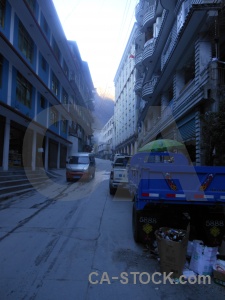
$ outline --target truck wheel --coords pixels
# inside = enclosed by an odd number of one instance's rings
[[[140,233],[138,229],[138,218],[139,214],[135,208],[135,204],[133,205],[132,218],[132,224],[133,236],[136,243],[140,243],[141,241],[140,237]]]
[[[111,195],[115,195],[116,189],[111,187],[109,187],[110,196]]]

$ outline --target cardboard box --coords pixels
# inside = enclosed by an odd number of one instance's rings
[[[213,270],[213,272],[214,282],[218,284],[223,285],[225,288],[225,273],[220,272],[216,270]]]
[[[198,240],[194,240],[193,243],[193,250],[192,254],[189,268],[199,275],[212,275],[213,270],[213,266],[216,261],[217,251],[218,253],[218,247],[209,247],[205,246],[203,242]]]
[[[167,275],[171,272],[174,272],[173,273],[172,277],[176,278],[180,277],[183,273],[183,269],[186,261],[187,246],[189,237],[190,226],[189,228],[189,225],[187,231],[181,230],[185,235],[181,241],[180,242],[174,241],[160,237],[159,235],[159,231],[168,231],[170,228],[163,227],[156,231],[155,233],[157,241],[159,253],[160,261],[160,270],[163,274],[164,271]]]
[[[214,282],[215,282],[221,285],[225,286],[225,261],[220,259],[218,259],[215,263],[213,267],[213,272]]]

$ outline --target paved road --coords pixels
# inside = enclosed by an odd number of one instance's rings
[[[225,289],[214,283],[205,285],[177,284],[172,284],[168,281],[164,284],[155,284],[147,277],[160,270],[158,260],[152,258],[144,246],[135,244],[132,237],[131,224],[132,203],[128,195],[122,192],[114,197],[109,195],[108,188],[110,161],[97,159],[97,168],[96,177],[91,182],[66,183],[64,170],[56,171],[61,176],[53,181],[49,180],[46,187],[22,196],[5,201],[0,203],[0,300],[36,299],[45,300],[90,300],[105,299],[110,300],[121,299],[140,299],[144,300],[151,299],[157,300],[162,299],[225,299]],[[159,274],[155,278],[157,282],[162,279]]]

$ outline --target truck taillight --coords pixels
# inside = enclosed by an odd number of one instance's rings
[[[177,186],[176,185],[171,177],[170,173],[166,173],[165,175],[165,179],[170,188],[175,191],[176,189],[177,191]]]
[[[201,192],[202,191],[205,191],[206,189],[212,181],[212,180],[214,176],[213,174],[209,174],[204,182],[200,187]]]

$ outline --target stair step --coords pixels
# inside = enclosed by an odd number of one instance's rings
[[[0,193],[0,200],[6,200],[12,198],[14,196],[16,196],[26,193],[30,191],[34,191],[34,190],[33,186],[32,188],[26,188],[19,190],[11,192],[6,193],[1,195]]]
[[[43,169],[42,169],[34,171],[30,170],[18,170],[0,171],[0,200],[8,199],[14,196],[15,196],[34,190],[38,186],[45,185],[50,183],[47,179],[59,177],[59,175],[51,172],[52,171],[46,171]]]

